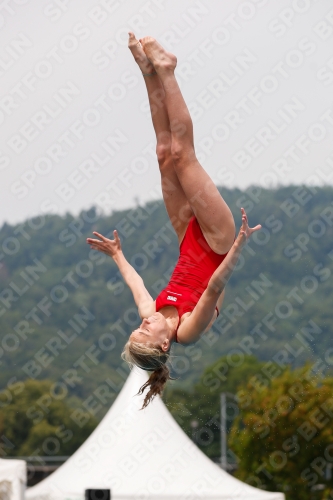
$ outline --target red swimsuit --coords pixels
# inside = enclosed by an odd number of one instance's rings
[[[183,314],[193,310],[207,286],[210,278],[214,272],[228,254],[221,255],[214,252],[209,246],[203,234],[199,224],[196,218],[192,217],[187,228],[186,232],[180,247],[180,255],[178,261],[168,284],[165,289],[160,292],[156,299],[156,311],[158,311],[163,307],[172,305],[177,308],[179,317],[178,327]]]

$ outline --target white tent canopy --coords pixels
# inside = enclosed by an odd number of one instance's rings
[[[95,430],[71,458],[50,476],[35,486],[27,490],[26,497],[30,500],[65,500],[83,500],[84,490],[90,488],[111,489],[112,499],[173,500],[211,499],[220,500],[284,500],[284,494],[263,491],[250,486],[232,477],[208,459],[192,442],[173,419],[160,398],[156,398],[145,410],[139,411],[142,405],[143,396],[135,396],[139,388],[147,379],[146,373],[135,368],[132,372],[115,402],[104,418]]]
[[[23,500],[27,477],[26,466],[26,462],[22,460],[10,459],[0,459],[0,498],[8,498],[11,500]]]

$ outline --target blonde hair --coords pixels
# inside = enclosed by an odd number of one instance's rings
[[[151,387],[145,397],[143,405],[141,409],[144,409],[154,398],[157,394],[161,396],[165,385],[168,380],[172,380],[168,366],[166,364],[170,356],[168,352],[164,352],[161,347],[157,345],[134,342],[129,340],[125,345],[121,356],[131,367],[135,365],[142,369],[153,372],[146,383],[142,385],[137,395],[141,395],[147,387]]]

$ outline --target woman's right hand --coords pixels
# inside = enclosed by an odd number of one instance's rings
[[[122,251],[120,239],[116,230],[113,231],[114,236],[114,240],[111,240],[96,232],[92,233],[100,239],[87,238],[87,242],[93,250],[97,250],[106,254],[114,258]]]

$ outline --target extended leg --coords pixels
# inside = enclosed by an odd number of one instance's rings
[[[165,102],[165,92],[162,83],[153,66],[149,61],[142,48],[140,43],[135,38],[134,34],[130,32],[129,47],[135,59],[143,73],[149,100],[153,124],[157,141],[156,151],[161,175],[161,180],[163,196],[167,212],[179,239],[181,241],[185,233],[189,220],[193,215],[190,205],[180,183],[175,170],[171,150],[171,135],[169,119]]]
[[[195,154],[193,140],[193,127],[191,118],[175,77],[174,72],[177,62],[175,56],[167,52],[152,37],[147,37],[141,40],[145,53],[153,64],[161,80],[165,93],[165,101],[169,118],[172,139],[171,150],[176,172],[185,194],[197,218],[203,232],[209,244],[214,251],[221,254],[226,253],[230,248],[234,240],[235,232],[235,226],[233,217],[229,208],[221,196],[212,180],[199,163]]]

